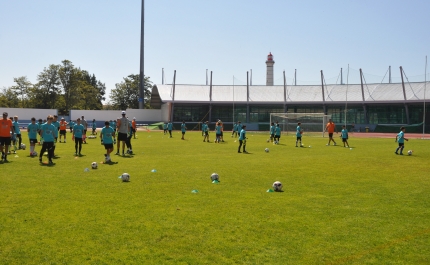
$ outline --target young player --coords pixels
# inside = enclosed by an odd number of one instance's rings
[[[348,138],[348,130],[347,130],[345,125],[343,125],[342,128],[341,134],[342,140],[344,147],[349,147],[348,140],[347,142]]]
[[[66,143],[66,137],[67,127],[68,123],[66,122],[64,118],[61,118],[59,125],[60,134],[59,138],[60,138],[59,142],[61,143],[61,139],[63,135],[64,138],[64,143]]]
[[[80,156],[81,156],[81,152],[83,139],[82,140],[84,130],[84,126],[81,123],[81,121],[79,117],[77,120],[77,124],[74,125],[73,132],[73,139],[71,139],[75,141],[75,156],[79,155]]]
[[[3,114],[3,119],[0,120],[0,147],[2,155],[1,157],[4,162],[8,162],[7,158],[8,152],[9,147],[11,143],[11,130],[13,135],[14,131],[14,128],[11,120],[7,118],[9,113],[5,112]]]
[[[38,129],[38,133],[40,136],[39,145],[43,144],[43,139],[40,133],[41,127],[42,126],[44,122],[43,123],[42,119],[39,119],[37,125],[38,123],[39,131]]]
[[[97,126],[96,121],[97,120],[93,119],[92,124],[92,133],[90,134],[94,135],[97,135],[96,130]]]
[[[219,125],[220,123],[221,129],[220,138],[221,142],[224,142],[223,137],[223,132],[224,128],[223,124],[221,120],[219,120]]]
[[[187,128],[185,124],[185,122],[183,119],[181,126],[182,138],[180,139],[185,140],[184,138],[186,131]]]
[[[19,127],[18,116],[14,116],[13,121],[14,131],[16,135],[16,139],[18,139],[18,149],[22,149],[21,148],[22,139],[20,129]]]
[[[72,120],[70,120],[68,124],[69,124],[70,132],[72,133],[73,132],[73,128],[76,123]]]
[[[203,125],[202,127],[205,129],[203,129],[204,131],[204,138],[203,142],[207,141],[206,140],[206,138],[208,143],[210,142],[209,139],[209,128],[208,124],[209,124],[207,120]]]
[[[276,143],[279,144],[280,139],[281,135],[281,129],[278,123],[277,123],[275,127],[275,134],[274,138]]]
[[[400,155],[403,155],[404,144],[404,140],[408,141],[408,139],[404,137],[404,134],[406,129],[403,125],[400,129],[401,131],[397,134],[395,142],[398,142],[398,146],[395,152],[396,156],[397,155],[399,154],[398,151],[400,150]]]
[[[110,126],[110,122],[108,121],[105,122],[105,127],[103,127],[100,133],[101,142],[104,146],[106,151],[105,158],[105,162],[111,162],[111,158],[110,155],[114,148],[113,143],[114,145],[115,131]]]
[[[236,122],[233,126],[232,133],[231,137],[237,137],[237,130],[238,122]]]
[[[173,125],[169,119],[168,125],[167,123],[167,128],[170,135],[170,138],[172,138],[172,133]]]
[[[53,159],[54,154],[54,150],[55,132],[57,129],[52,123],[54,119],[55,118],[51,115],[50,114],[47,118],[47,122],[41,126],[40,133],[44,141],[39,155],[39,162],[42,163],[42,157],[45,152],[48,151],[48,162],[49,164],[53,164],[52,157]]]
[[[133,154],[132,148],[131,141],[133,135],[133,131],[132,129],[133,127],[132,122],[129,122],[129,132],[127,136],[127,140],[125,141],[127,148],[127,149],[126,153],[131,155],[132,154]]]
[[[164,123],[163,126],[163,131],[164,135],[167,134],[167,123]]]
[[[35,152],[35,145],[37,142],[37,137],[39,129],[39,127],[37,123],[36,125],[36,120],[33,116],[31,119],[31,122],[27,127],[28,136],[30,144],[30,156],[34,156],[35,155],[34,150]]]
[[[13,121],[14,123],[13,117],[8,118],[10,119],[12,123],[12,127],[10,131],[11,139],[11,146],[10,144],[8,154],[11,154],[12,150],[12,146],[13,148],[13,153],[16,154],[17,147],[16,144],[16,134],[14,132],[15,126],[14,128]],[[13,131],[12,129],[13,127]]]
[[[273,121],[270,126],[270,142],[273,142],[274,141],[275,131],[275,126]]]
[[[237,128],[236,126],[237,131],[236,132],[237,136],[240,136],[240,131],[241,131],[243,127],[242,126],[241,121],[238,121],[237,124]]]
[[[124,111],[123,110],[121,114],[122,116],[121,120],[120,118],[118,124],[117,149],[116,155],[119,155],[120,144],[122,141],[122,155],[125,156],[125,143],[127,140],[128,135],[130,130],[129,121],[126,117],[126,112]]]
[[[83,125],[84,129],[82,133],[82,142],[86,144],[86,135],[88,127],[88,124],[83,115],[81,117],[81,124]]]
[[[136,132],[137,128],[136,119],[137,118],[133,117],[132,124],[132,128],[133,138],[136,139]]]
[[[222,128],[220,123],[218,122],[217,122],[215,127],[216,135],[215,143],[219,143],[221,139],[221,130]]]
[[[336,130],[336,133],[338,133],[335,126],[334,121],[333,123],[331,119],[329,119],[329,121],[326,126],[324,132],[328,131],[329,135],[329,140],[327,144],[325,145],[329,146],[331,141],[333,141],[333,142],[336,147],[336,143],[334,139],[333,138],[333,134]]]
[[[301,123],[299,122],[298,121],[298,126],[296,128],[296,143],[295,147],[298,147],[298,143],[300,140],[300,147],[303,147],[302,142],[302,135],[303,131],[301,127]]]
[[[241,130],[239,134],[239,142],[238,153],[241,153],[240,149],[243,144],[243,153],[249,153],[246,150],[246,132],[245,128],[246,130],[246,125],[243,125]]]
[[[58,116],[56,115],[53,116],[54,118],[52,122],[52,125],[54,125],[56,129],[54,133],[55,141],[54,140],[53,153],[53,157],[55,157],[55,150],[57,141],[60,128],[60,124],[58,120]]]

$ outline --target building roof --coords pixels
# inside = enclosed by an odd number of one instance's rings
[[[152,93],[152,101],[159,104],[168,102],[185,103],[229,103],[233,102],[237,103],[264,104],[302,103],[331,104],[344,102],[373,103],[382,103],[399,102],[404,103],[423,102],[425,82],[418,82],[416,83],[405,83],[405,88],[406,100],[404,95],[402,83],[378,84],[364,84],[363,87],[359,84],[345,85],[326,85],[323,92],[322,85],[316,85],[294,86],[288,85],[284,92],[284,86],[249,86],[249,93],[246,86],[218,85],[212,85],[212,97],[210,96],[210,85],[185,85],[175,84],[175,96],[173,98],[173,85],[154,85]],[[426,90],[430,90],[430,82],[427,81]],[[430,91],[427,91],[426,97],[430,97]]]

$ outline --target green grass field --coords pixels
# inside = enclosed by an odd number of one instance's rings
[[[89,139],[82,151],[83,156],[76,158],[70,136],[67,143],[57,143],[55,166],[40,165],[37,158],[30,158],[27,135],[23,134],[27,150],[8,155],[9,163],[0,163],[0,264],[430,264],[430,140],[412,139],[406,143],[406,150],[415,150],[412,156],[393,154],[396,147],[395,139],[355,138],[352,134],[349,140],[352,149],[339,146],[325,146],[328,138],[303,136],[305,148],[294,148],[295,138],[291,135],[282,137],[280,146],[266,143],[267,134],[248,132],[247,154],[237,154],[237,141],[227,135],[225,144],[203,143],[200,132],[187,132],[185,141],[180,140],[180,134],[175,130],[173,138],[168,138],[158,131],[138,132],[138,139],[132,141],[135,156],[112,156],[113,164],[102,164],[104,150],[98,139]],[[284,192],[266,192],[276,180],[283,182]],[[212,184],[209,177],[214,171],[220,175],[220,184]],[[118,177],[125,172],[130,174],[131,182],[123,183]],[[85,172],[94,160],[99,163],[98,169]],[[265,147],[271,148],[269,154],[264,151]]]

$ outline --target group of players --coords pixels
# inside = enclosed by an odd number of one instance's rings
[[[72,135],[72,139],[75,143],[75,155],[80,157],[82,149],[82,144],[86,143],[88,124],[84,117],[79,118],[75,121],[66,122],[64,118],[58,121],[58,115],[49,115],[44,122],[40,118],[37,124],[35,117],[31,118],[31,123],[27,125],[27,129],[30,145],[30,156],[37,156],[35,149],[37,143],[42,146],[39,156],[39,160],[42,164],[43,153],[48,152],[48,164],[53,164],[52,160],[55,156],[55,150],[57,139],[61,143],[63,137],[66,144],[66,131],[68,125]],[[116,121],[106,121],[100,133],[101,143],[105,148],[105,162],[111,162],[110,154],[113,152],[116,141],[115,136],[118,140],[116,156],[120,154],[120,144],[122,141],[122,155],[125,156],[125,146],[127,146],[127,154],[133,154],[131,142],[132,137],[136,138],[136,120],[129,121],[124,110]],[[4,111],[3,117],[0,121],[0,149],[2,154],[1,159],[4,162],[8,162],[7,155],[12,152],[16,153],[16,145],[18,142],[18,149],[25,149],[25,145],[22,142],[20,127],[17,116],[8,119],[8,113]],[[92,128],[92,134],[95,138],[97,125],[95,119],[93,119]]]

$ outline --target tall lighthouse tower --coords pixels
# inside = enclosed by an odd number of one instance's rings
[[[273,86],[274,84],[274,78],[273,67],[274,63],[273,56],[270,51],[270,53],[267,57],[266,66],[267,66],[266,77],[266,86]]]

